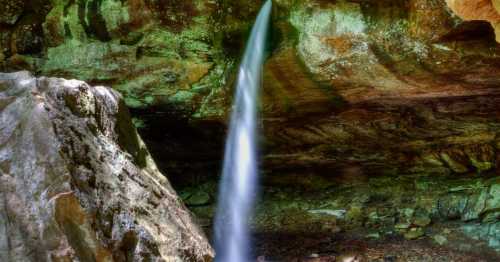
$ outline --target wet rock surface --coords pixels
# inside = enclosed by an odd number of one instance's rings
[[[368,170],[396,168],[404,172],[409,170],[444,173],[482,172],[494,168],[496,161],[496,147],[499,85],[498,64],[499,46],[494,40],[493,29],[487,24],[460,20],[446,6],[445,1],[400,1],[388,3],[383,1],[358,3],[346,1],[331,3],[304,1],[291,7],[287,1],[278,1],[279,8],[276,24],[284,39],[274,51],[268,62],[264,84],[264,143],[270,168],[297,166],[311,167],[319,165],[329,166],[360,163]],[[483,32],[475,36],[472,32]]]
[[[442,1],[422,0],[390,2],[382,1],[339,1],[335,2],[313,1],[275,1],[272,48],[264,72],[262,95],[262,148],[265,169],[280,171],[301,168],[320,169],[325,168],[342,170],[346,166],[357,164],[367,172],[375,173],[390,169],[402,172],[425,172],[441,174],[458,173],[483,173],[496,169],[498,140],[500,46],[495,40],[494,30],[487,22],[462,20]],[[222,155],[225,121],[218,118],[178,118],[166,111],[152,109],[148,111],[136,111],[145,128],[141,129],[153,153],[170,173],[181,173],[183,178],[212,176]],[[217,94],[218,99],[224,98],[223,115],[230,110],[228,92]],[[179,158],[177,152],[186,152],[182,159],[198,159],[196,166]],[[230,90],[232,78],[228,77],[225,88],[219,90]],[[169,129],[157,130],[169,118]],[[183,133],[198,134],[189,138],[184,137]],[[188,151],[182,144],[198,149]],[[169,149],[157,145],[163,143],[169,144]],[[232,13],[231,18],[238,17],[237,13]],[[233,5],[245,5],[243,1]]]
[[[440,247],[448,251],[447,257],[441,258],[432,254],[430,261],[450,261],[454,252],[466,252],[471,259],[463,261],[481,261],[496,261],[500,250],[498,230],[500,223],[497,211],[499,207],[497,190],[500,180],[494,175],[475,176],[471,175],[437,176],[422,174],[418,175],[384,174],[375,177],[350,170],[343,173],[295,173],[268,174],[263,178],[262,195],[256,209],[256,215],[252,222],[252,231],[265,236],[261,241],[259,252],[271,255],[284,255],[305,256],[316,249],[313,244],[308,248],[302,248],[299,253],[280,251],[266,249],[267,241],[281,235],[291,234],[300,242],[301,235],[307,239],[317,236],[346,237],[342,240],[325,242],[325,245],[338,245],[334,253],[343,245],[349,245],[349,241],[370,242],[382,250],[389,247],[383,245],[391,241],[403,241],[407,246],[424,244],[431,249]],[[210,222],[213,216],[215,202],[204,206],[188,205],[204,224],[206,230],[210,232]],[[216,196],[217,184],[207,184],[180,189],[181,195],[187,195],[199,192]],[[277,249],[289,249],[288,244],[273,243]],[[409,260],[400,259],[396,261],[420,261],[415,257]],[[325,247],[322,251],[328,253]]]
[[[430,170],[445,173],[483,172],[495,168],[497,151],[500,48],[496,42],[494,30],[488,22],[495,16],[496,1],[448,1],[426,0],[370,1],[279,1],[275,2],[269,57],[265,70],[262,105],[264,133],[264,151],[272,168],[324,164],[329,165],[356,162],[370,169]],[[119,1],[115,0],[70,2],[37,0],[25,5],[15,1],[7,1],[12,11],[7,12],[0,28],[1,62],[3,70],[16,70],[23,68],[45,75],[79,79],[94,83],[110,85],[123,94],[127,106],[134,109],[135,121],[161,166],[169,173],[202,173],[204,168],[216,166],[222,153],[226,117],[230,109],[235,70],[245,39],[261,1]],[[160,145],[173,140],[183,141],[166,149]],[[182,133],[201,134],[192,138],[184,138]],[[188,159],[198,159],[196,166],[189,171],[192,162]],[[191,145],[198,150],[185,150],[183,144]],[[186,152],[181,160],[175,152]],[[166,122],[170,128],[156,128]]]
[[[2,13],[0,19],[0,44],[6,60],[0,67],[1,71],[13,71],[22,68],[32,71],[40,72],[45,75],[79,79],[93,83],[112,85],[124,95],[125,102],[129,107],[143,109],[157,107],[168,111],[173,110],[180,116],[219,117],[223,116],[225,104],[224,99],[229,97],[222,88],[225,83],[226,76],[234,64],[235,57],[225,57],[222,31],[226,28],[222,21],[226,15],[221,9],[221,1],[160,1],[152,0],[130,1],[109,0],[101,1],[61,1],[33,0],[27,2],[6,0],[7,12]],[[240,26],[234,26],[231,30],[238,31]]]
[[[100,86],[93,87],[81,81],[52,78],[35,78],[28,71],[8,74],[0,73],[0,127],[0,261],[210,261],[214,254],[203,234],[191,220],[190,212],[185,208],[165,177],[160,173],[132,124],[128,111],[121,97],[116,91]]]
[[[449,248],[430,245],[424,240],[417,240],[410,241],[398,238],[386,238],[381,241],[371,240],[358,236],[340,233],[335,236],[320,234],[302,235],[288,234],[279,235],[275,234],[259,234],[255,236],[258,246],[256,251],[257,261],[262,262],[287,261],[290,262],[336,262],[340,261],[357,262],[418,262],[422,261],[443,262],[451,261],[478,262],[484,262],[497,261],[498,259],[495,255],[487,252],[478,255],[473,253],[454,250]],[[288,245],[282,245],[285,241]]]

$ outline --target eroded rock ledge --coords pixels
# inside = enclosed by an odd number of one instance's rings
[[[492,25],[495,30],[496,38],[497,42],[500,42],[500,1],[496,0],[475,0],[471,1],[463,0],[446,0],[447,5],[451,8],[454,13],[455,13],[463,19],[468,21],[481,20],[488,21]]]
[[[142,141],[137,134],[121,97],[116,91],[101,86],[93,87],[81,81],[50,78],[35,78],[28,71],[0,75],[0,261],[210,261],[214,254],[203,234],[191,220],[190,214],[179,200],[166,178],[159,172]]]

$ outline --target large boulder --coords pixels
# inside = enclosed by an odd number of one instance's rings
[[[203,234],[193,222],[189,213],[181,202],[165,177],[158,170],[141,139],[136,132],[122,98],[117,92],[102,86],[93,87],[81,81],[41,77],[37,79],[27,72],[0,73],[0,261],[12,262],[16,261],[210,261],[214,254]]]

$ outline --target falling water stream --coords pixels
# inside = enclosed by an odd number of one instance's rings
[[[219,199],[214,231],[215,235],[216,261],[221,262],[249,262],[249,249],[250,245],[248,225],[248,220],[252,213],[254,199],[256,195],[258,176],[256,139],[257,133],[257,103],[259,88],[261,84],[262,70],[267,35],[272,6],[271,0],[267,0],[259,14],[252,30],[239,71],[237,82],[234,104],[225,151],[222,179],[219,191]]]

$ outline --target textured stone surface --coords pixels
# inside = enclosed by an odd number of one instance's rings
[[[497,233],[500,216],[497,212],[500,207],[497,191],[500,187],[500,180],[496,177],[484,178],[474,177],[439,176],[424,174],[415,175],[401,174],[380,174],[375,177],[353,169],[342,172],[316,169],[308,169],[282,173],[266,173],[262,179],[262,197],[256,208],[256,215],[252,222],[252,231],[267,234],[334,235],[340,232],[361,234],[363,238],[379,238],[383,241],[392,238],[422,239],[429,242],[436,235],[446,236],[447,241],[438,240],[444,245],[460,251],[480,252],[490,250],[497,258],[500,253],[500,245]],[[184,188],[180,190],[182,195],[192,195],[201,192],[216,196],[216,184],[207,183],[196,187]],[[193,204],[189,206],[200,219],[211,220],[215,209],[213,204],[202,206]]]
[[[497,41],[500,42],[500,2],[497,0],[475,0],[471,1],[463,0],[446,0],[446,2],[453,11],[455,13],[462,18],[466,20],[481,20],[488,21],[495,28],[495,32],[497,36]]]
[[[112,86],[123,94],[128,107],[144,109],[159,108],[165,111],[176,111],[176,115],[207,118],[221,117],[225,114],[226,100],[229,96],[224,88],[237,56],[226,56],[224,53],[226,37],[239,34],[233,42],[242,41],[248,22],[241,23],[237,20],[226,26],[223,21],[230,14],[220,11],[226,4],[221,1],[204,1],[200,0],[182,1],[149,0],[131,1],[108,0],[102,1],[63,1],[31,0],[27,2],[8,0],[4,1],[12,12],[2,13],[2,19],[13,22],[0,27],[0,45],[7,62],[0,64],[2,71],[14,71],[22,68],[32,71],[42,72],[47,75],[79,79],[94,83],[104,83]],[[32,58],[37,58],[39,63],[33,66]],[[226,29],[235,33],[223,33]]]
[[[489,24],[477,22],[466,22],[453,15],[444,1],[406,1],[338,1],[334,3],[321,1],[276,1],[275,29],[281,36],[281,41],[266,64],[263,93],[264,129],[268,168],[301,166],[311,168],[315,166],[339,166],[360,163],[371,171],[395,168],[405,173],[409,170],[444,173],[483,173],[495,167],[497,151],[499,86],[500,82],[499,66],[500,50]]]
[[[215,5],[206,1],[127,1],[107,0],[105,1],[82,1],[65,4],[61,2],[54,5],[44,23],[44,31],[49,44],[46,63],[40,68],[44,74],[78,78],[87,81],[110,84],[125,95],[125,101],[128,106],[135,108],[164,107],[178,111],[178,115],[192,115],[196,112],[209,94],[220,86],[211,82],[210,78],[224,73],[226,63],[215,45],[217,41],[214,26],[213,18],[215,11]],[[87,5],[91,7],[83,10],[81,5]],[[192,85],[199,83],[198,88]]]
[[[274,1],[271,51],[265,66],[262,93],[262,151],[265,171],[292,172],[299,170],[343,169],[354,164],[367,173],[375,175],[385,172],[446,174],[467,175],[495,173],[499,149],[500,117],[500,45],[495,42],[493,30],[487,22],[465,21],[452,13],[443,0],[402,0],[395,1]],[[157,160],[176,182],[188,178],[212,177],[218,174],[224,139],[225,117],[185,117],[172,111],[153,108],[136,115],[143,127],[141,131]],[[252,1],[237,1],[223,5],[227,26],[235,26],[235,17],[246,18],[251,22],[252,16],[240,10],[251,10]],[[226,86],[213,96],[218,101],[215,107],[210,104],[202,107],[205,112],[226,112],[230,109],[228,96],[234,74],[230,75]],[[233,33],[223,38],[232,46],[238,46],[237,38]],[[176,79],[178,74],[167,74],[169,79]],[[188,92],[178,99],[189,98]],[[234,37],[233,42],[225,38]],[[234,55],[227,51],[226,56]]]
[[[81,81],[50,78],[36,78],[25,71],[11,74],[0,73],[0,260],[8,262],[29,261],[209,261],[213,256],[213,252],[203,234],[192,221],[190,215],[178,198],[167,180],[158,170],[141,139],[136,132],[122,98],[116,91],[100,86],[92,87]]]
[[[412,229],[427,238],[437,234],[445,236],[449,245],[466,245],[445,232],[429,232],[438,222],[449,226],[452,220],[468,236],[486,241],[485,247],[498,249],[498,182],[486,180],[497,175],[500,145],[500,46],[495,40],[494,28],[499,1],[390,0],[340,1],[307,0],[299,1],[274,0],[273,21],[268,59],[264,71],[262,98],[263,134],[262,138],[263,168],[266,172],[264,197],[255,225],[284,232],[338,232],[338,227],[371,228],[383,239],[389,231],[402,236]],[[196,184],[182,194],[184,200],[202,216],[213,211],[216,186],[200,184],[217,176],[222,153],[227,113],[231,108],[231,94],[237,66],[249,29],[262,1],[244,0],[185,1],[147,0],[121,1],[117,0],[33,1],[21,8],[20,1],[8,0],[19,7],[16,12],[0,14],[2,21],[0,28],[0,71],[24,69],[46,75],[80,79],[96,84],[106,84],[121,92],[159,166],[177,184]],[[97,232],[86,239],[78,236],[64,241],[76,243],[69,251],[87,258],[99,253],[105,258],[119,250],[127,250],[135,244],[134,235],[115,235],[105,222],[126,217],[114,209],[107,209],[108,194],[95,193],[94,199],[81,193],[62,196],[52,212],[55,223],[65,225],[75,217],[82,232]],[[97,186],[93,176],[81,175],[70,179],[78,192],[98,188],[97,192],[109,192]],[[67,101],[80,118],[95,110],[82,101]],[[78,159],[78,170],[89,168],[82,154],[63,153],[64,158]],[[8,242],[2,233],[10,228],[0,224],[0,250],[5,250]],[[73,227],[67,225],[61,236],[73,235]],[[83,145],[62,152],[85,152]],[[63,137],[69,137],[66,126],[59,126]],[[10,241],[26,246],[21,238]],[[362,174],[361,181],[355,181],[358,174]],[[26,232],[37,232],[26,226]],[[8,207],[0,201],[0,209]]]
[[[316,0],[292,1],[276,0],[268,61],[265,67],[262,92],[263,144],[264,160],[268,169],[323,167],[340,169],[354,163],[373,173],[388,169],[409,172],[483,174],[495,171],[499,146],[500,46],[495,42],[493,28],[486,22],[470,21],[466,16],[477,14],[492,16],[498,1],[449,1],[451,9],[441,0],[322,1]],[[121,92],[127,105],[134,110],[136,124],[141,127],[147,142],[162,168],[169,171],[173,180],[185,178],[192,174],[213,176],[220,160],[227,114],[231,107],[231,93],[238,59],[244,47],[244,41],[261,1],[240,0],[236,1],[164,1],[154,0],[122,1],[114,0],[92,1],[40,1],[31,6],[46,6],[39,11],[25,7],[25,14],[13,25],[0,28],[0,42],[4,59],[0,64],[7,70],[25,68],[47,75],[81,79],[93,83],[104,83]],[[41,20],[43,35],[34,27],[24,32],[21,25]],[[463,19],[453,13],[454,8],[468,13]],[[459,6],[464,3],[471,5],[480,3],[473,11]],[[43,36],[42,48],[33,40]]]

